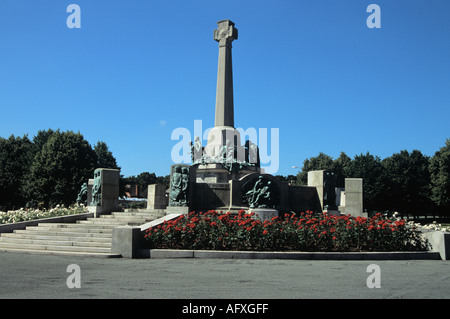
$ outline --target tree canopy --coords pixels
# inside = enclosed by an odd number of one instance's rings
[[[58,204],[64,204],[68,205],[74,202],[82,184],[92,177],[94,169],[99,167],[110,168],[118,168],[116,160],[104,142],[99,141],[94,148],[84,138],[82,134],[71,131],[63,132],[59,130],[39,130],[32,141],[26,135],[22,137],[11,136],[7,139],[0,137],[0,209],[9,209],[27,206],[38,206],[49,207]]]
[[[307,172],[313,170],[326,170],[333,171],[337,176],[337,187],[344,187],[345,178],[363,178],[363,186],[364,208],[369,211],[378,210],[389,210],[416,215],[437,211],[448,214],[450,210],[450,139],[447,139],[444,146],[431,157],[424,155],[418,149],[411,152],[404,150],[384,159],[369,153],[357,155],[352,159],[342,152],[338,158],[334,159],[330,156],[322,152],[317,156],[304,160],[303,166],[297,176],[297,185],[307,185]]]
[[[448,212],[450,211],[450,139],[447,139],[444,146],[439,149],[430,160],[429,171],[430,171],[431,193],[431,198],[441,211]]]

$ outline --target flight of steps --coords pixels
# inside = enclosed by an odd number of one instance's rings
[[[126,212],[116,212],[109,215],[102,215],[98,218],[89,218],[86,220],[79,220],[75,223],[39,223],[38,226],[30,226],[23,230],[16,230],[12,233],[6,233],[0,234],[0,251],[42,254],[84,256],[107,257],[122,257],[111,252],[112,236],[112,232],[114,227],[126,225],[141,225],[159,218],[165,215],[165,210],[156,210],[146,211]]]

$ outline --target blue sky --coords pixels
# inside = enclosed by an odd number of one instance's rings
[[[35,135],[38,130],[53,129],[80,131],[93,146],[99,140],[107,143],[126,177],[147,171],[162,175],[169,174],[172,148],[179,142],[171,139],[172,130],[182,127],[194,131],[194,120],[202,120],[204,130],[214,125],[218,46],[212,36],[218,20],[231,19],[239,31],[239,39],[233,42],[235,127],[279,128],[279,175],[297,174],[304,160],[323,152],[335,158],[343,151],[351,157],[368,151],[383,158],[400,151],[417,149],[432,156],[450,136],[450,1],[348,0],[239,0],[164,0],[108,0],[1,0],[0,7],[0,137]],[[368,29],[366,7],[372,3],[379,4],[381,11],[381,29]],[[81,29],[69,29],[66,24],[68,5],[74,3],[81,7]]]

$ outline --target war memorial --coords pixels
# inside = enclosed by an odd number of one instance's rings
[[[81,187],[79,198],[88,204],[89,213],[70,219],[60,218],[56,220],[30,222],[19,225],[5,227],[1,232],[0,251],[10,251],[38,253],[114,257],[142,258],[189,257],[218,258],[281,258],[306,259],[353,258],[384,259],[395,258],[396,254],[370,253],[358,256],[336,253],[317,255],[312,254],[273,252],[251,254],[247,252],[220,252],[215,255],[202,251],[156,252],[152,254],[144,245],[145,231],[191,212],[212,211],[236,215],[240,212],[245,212],[262,222],[284,215],[299,215],[303,212],[310,211],[336,216],[367,217],[363,210],[363,180],[359,178],[345,178],[345,188],[336,188],[336,176],[331,172],[323,170],[308,172],[308,186],[297,186],[279,180],[261,168],[258,145],[249,139],[242,143],[240,132],[235,127],[234,112],[232,52],[232,42],[238,39],[238,30],[231,20],[220,20],[214,32],[214,39],[219,46],[215,111],[215,124],[208,136],[205,147],[198,136],[191,143],[192,164],[167,164],[170,171],[170,189],[165,189],[164,185],[148,185],[148,209],[121,212],[119,208],[119,169],[96,168],[93,178]],[[433,252],[414,252],[401,258],[413,258],[449,259],[449,237],[447,233],[436,232],[424,235],[434,244]]]

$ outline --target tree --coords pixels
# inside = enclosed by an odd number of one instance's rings
[[[431,198],[433,202],[437,205],[440,212],[447,212],[447,215],[450,210],[450,139],[446,139],[445,146],[441,147],[434,155],[430,160],[429,168],[430,174],[431,194]]]
[[[112,153],[113,152],[110,152],[108,147],[106,143],[101,141],[98,141],[96,145],[94,147],[94,151],[97,157],[96,169],[97,168],[98,168],[120,169],[115,158]]]
[[[33,143],[36,151],[36,153],[41,150],[48,140],[55,132],[54,130],[50,129],[46,130],[39,130],[36,135],[33,139]]]
[[[5,210],[26,205],[27,199],[24,187],[26,179],[29,173],[29,169],[34,155],[34,151],[33,144],[30,140],[27,135],[20,137],[16,137],[12,134],[8,139],[0,138],[0,207]]]
[[[52,133],[46,142],[37,153],[31,166],[30,171],[30,176],[27,187],[29,197],[39,202],[45,207],[61,204],[69,205],[75,201],[77,195],[81,185],[91,177],[95,168],[97,157],[91,146],[80,133],[75,133],[71,131],[63,132],[57,130]]]
[[[384,209],[381,201],[382,197],[384,184],[383,177],[383,169],[380,158],[377,156],[373,156],[368,152],[365,154],[356,155],[352,161],[345,166],[344,173],[347,178],[363,178],[363,197],[364,207],[369,210]]]
[[[401,213],[411,213],[414,215],[426,213],[426,210],[430,208],[431,204],[430,197],[430,176],[428,168],[429,166],[429,157],[425,156],[418,150],[414,150],[410,153],[404,150],[399,153],[395,153],[390,157],[383,159],[382,163],[384,172],[384,180],[385,188],[383,194],[383,204],[388,209],[397,211]]]
[[[341,152],[339,157],[333,161],[333,170],[335,173],[337,177],[337,181],[336,186],[339,187],[345,187],[345,173],[346,167],[351,163],[352,159],[343,152]]]
[[[167,175],[163,176],[157,176],[157,178],[156,183],[159,184],[164,185],[166,188],[167,190],[170,186],[170,175]]]

